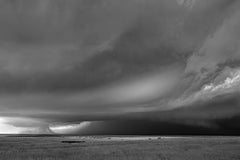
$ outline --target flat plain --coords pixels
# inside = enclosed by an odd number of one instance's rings
[[[240,160],[240,137],[200,136],[188,136],[184,137],[164,136],[89,136],[65,136],[55,137],[51,136],[47,137],[23,136],[0,136],[0,160]]]

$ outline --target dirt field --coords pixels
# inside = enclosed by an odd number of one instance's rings
[[[0,137],[0,160],[74,160],[145,160],[240,160],[240,137],[135,137],[115,137],[79,137],[74,137]]]

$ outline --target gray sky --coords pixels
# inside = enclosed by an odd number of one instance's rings
[[[49,132],[49,126],[61,133],[81,132],[79,128],[91,126],[92,121],[110,121],[122,119],[130,119],[155,120],[161,122],[167,122],[206,127],[222,127],[217,121],[238,117],[240,112],[239,101],[235,98],[239,95],[240,75],[239,61],[240,57],[240,19],[240,2],[232,0],[104,0],[2,0],[0,4],[0,129],[0,133],[38,133]]]

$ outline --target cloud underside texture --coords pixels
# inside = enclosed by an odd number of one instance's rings
[[[188,0],[184,1],[174,0],[130,0],[126,1],[108,0],[20,0],[14,1],[2,0],[0,6],[0,68],[0,116],[7,119],[7,124],[17,127],[30,128],[39,128],[36,132],[51,132],[47,128],[52,125],[65,125],[78,124],[84,121],[99,121],[91,122],[82,129],[78,125],[72,133],[104,133],[105,131],[117,133],[113,126],[118,126],[127,133],[145,133],[144,128],[136,126],[146,124],[155,126],[145,129],[157,133],[173,133],[175,127],[177,133],[197,132],[203,130],[207,132],[235,133],[239,126],[231,124],[239,121],[239,99],[240,71],[239,64],[240,52],[239,47],[240,37],[239,2],[232,0]],[[164,132],[159,130],[154,128],[163,128]],[[133,129],[128,130],[130,124]]]

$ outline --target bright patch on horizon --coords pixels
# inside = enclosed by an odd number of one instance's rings
[[[79,124],[71,124],[65,125],[53,126],[49,128],[55,133],[60,134],[66,134],[74,132],[74,131],[83,129],[89,125],[90,125],[91,122],[85,121],[87,122],[82,122]]]
[[[0,134],[18,134],[24,130],[18,127],[15,127],[11,125],[6,124],[6,122],[7,122],[5,118],[0,117]]]

